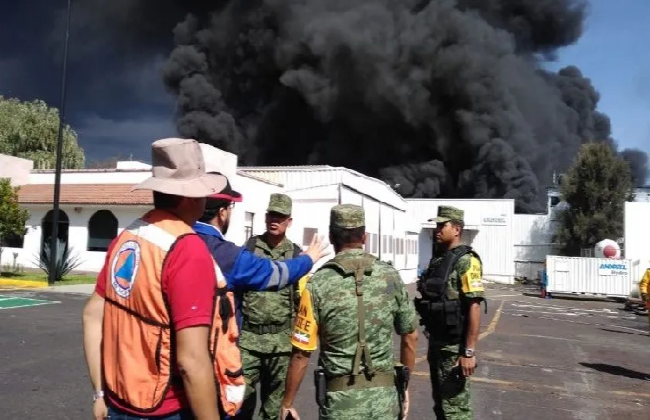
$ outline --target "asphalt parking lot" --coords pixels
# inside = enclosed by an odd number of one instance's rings
[[[647,333],[649,320],[624,311],[622,303],[560,299],[546,300],[524,294],[522,287],[490,285],[489,313],[483,318],[481,338],[478,348],[479,366],[473,381],[476,420],[562,419],[595,420],[650,419],[650,338]],[[3,419],[90,419],[91,393],[83,356],[80,313],[87,296],[47,292],[23,292],[0,290],[0,405]],[[421,335],[417,367],[412,378],[410,419],[433,419],[427,363],[425,359],[426,339]],[[297,405],[304,420],[316,420],[313,383],[310,375],[302,384]],[[6,308],[1,304],[11,300],[22,304]],[[317,360],[313,356],[311,372]]]

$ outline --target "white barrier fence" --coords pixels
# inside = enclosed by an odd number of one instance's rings
[[[584,294],[611,297],[619,297],[626,298],[630,296],[632,292],[638,290],[638,284],[646,267],[638,260],[589,258],[585,257],[567,257],[550,255],[546,258],[548,279],[547,292],[555,293]]]

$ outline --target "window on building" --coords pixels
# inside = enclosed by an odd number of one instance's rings
[[[314,236],[317,234],[318,230],[317,228],[304,228],[303,231],[303,246],[308,247],[310,244]]]
[[[378,234],[373,234],[375,233],[371,234],[372,238],[372,253],[377,254],[378,252]]]
[[[87,251],[95,251],[106,252],[112,240],[117,236],[118,222],[112,212],[108,210],[99,210],[92,215],[88,223],[88,238]]]
[[[254,217],[254,213],[249,212],[245,212],[244,229],[244,240],[247,241],[253,234]]]
[[[404,254],[404,240],[405,239],[401,238],[399,240],[400,247],[399,245],[399,254]]]
[[[392,235],[388,237],[388,251],[389,253],[393,253],[394,251],[394,239]]]

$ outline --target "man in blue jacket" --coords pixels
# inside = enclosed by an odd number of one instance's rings
[[[205,212],[193,228],[205,242],[219,266],[231,291],[242,292],[250,290],[279,290],[296,283],[309,272],[315,263],[329,253],[326,249],[328,245],[323,243],[323,238],[315,236],[307,250],[296,258],[280,261],[276,261],[259,257],[244,248],[226,240],[224,236],[229,228],[232,211],[236,202],[242,202],[241,194],[233,190],[228,182],[225,188],[219,193],[212,196],[207,199]],[[241,300],[237,298],[237,319],[241,329]]]

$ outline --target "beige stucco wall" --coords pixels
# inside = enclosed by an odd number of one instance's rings
[[[30,172],[33,168],[33,161],[2,154],[0,154],[0,178],[9,178],[13,186],[25,185],[29,183]]]

